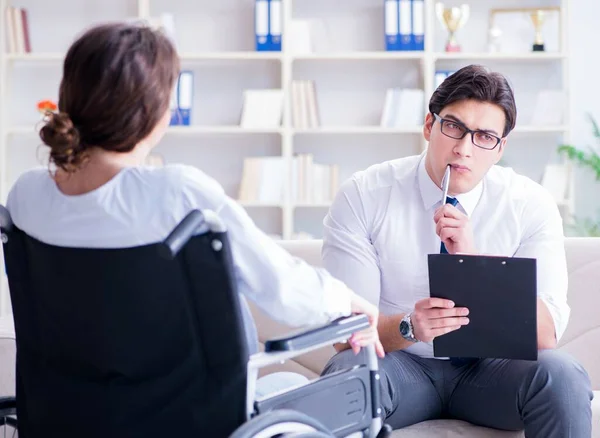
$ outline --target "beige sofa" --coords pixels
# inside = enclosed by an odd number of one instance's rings
[[[595,394],[593,405],[593,438],[600,438],[600,239],[569,239],[566,244],[569,272],[569,299],[572,310],[570,323],[559,347],[574,355],[586,368],[590,376]],[[510,433],[481,428],[459,421],[437,420],[422,423],[394,432],[394,438],[432,437],[441,438],[473,438],[477,437],[496,438],[522,437],[521,433]],[[11,319],[0,317],[0,395],[14,394],[14,363],[15,359],[14,332]],[[294,371],[311,378],[316,378],[324,365],[334,351],[331,346],[283,364],[263,369],[261,375],[276,371]],[[321,265],[320,251],[322,242],[316,241],[285,241],[280,244],[290,252],[314,265]],[[290,328],[273,322],[254,308],[252,309],[258,325],[260,341],[288,332]],[[0,437],[4,431],[0,426]],[[8,436],[13,436],[10,429]]]
[[[569,276],[569,301],[572,311],[569,326],[558,347],[571,354],[581,362],[590,375],[595,396],[592,406],[593,414],[593,438],[600,438],[600,238],[569,238],[566,242]],[[469,437],[504,438],[523,437],[522,433],[498,431],[479,427],[460,421],[448,420],[436,420],[425,422],[394,432],[393,438],[432,437],[440,438]],[[296,371],[310,378],[316,378],[334,351],[331,346],[292,361],[263,370],[263,374],[275,371]],[[284,241],[280,244],[293,254],[317,266],[321,266],[321,241]],[[261,344],[266,339],[285,333],[289,328],[273,322],[254,308],[252,308],[257,323]]]

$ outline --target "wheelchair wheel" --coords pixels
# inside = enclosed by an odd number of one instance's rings
[[[318,421],[298,411],[283,409],[277,409],[255,417],[237,429],[229,438],[270,438],[274,437],[289,438],[333,438],[334,436],[329,430]]]

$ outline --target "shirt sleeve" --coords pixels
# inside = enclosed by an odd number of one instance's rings
[[[191,189],[191,208],[209,208],[214,210],[225,224],[232,249],[232,253],[239,292],[247,297],[274,319],[291,326],[297,326],[324,323],[331,319],[351,314],[351,291],[340,281],[334,278],[324,269],[311,266],[299,258],[294,257],[258,228],[246,212],[237,202],[226,196],[219,184],[195,168],[187,168],[184,183]]]
[[[353,178],[344,183],[338,193],[324,221],[324,238],[322,254],[325,268],[335,277],[340,279],[352,290],[376,306],[379,306],[381,284],[380,279],[380,270],[376,251],[371,241],[370,232],[371,228],[361,196],[357,179]]]
[[[570,308],[567,302],[568,275],[564,241],[563,225],[561,215],[554,201],[546,191],[541,189],[529,198],[523,213],[524,229],[523,236],[519,247],[514,255],[516,257],[532,258],[536,259],[538,296],[546,305],[554,321],[556,338],[558,342],[566,330],[570,314]]]

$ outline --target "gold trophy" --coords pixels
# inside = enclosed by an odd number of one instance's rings
[[[448,41],[445,48],[446,52],[460,52],[461,48],[455,38],[455,32],[466,24],[468,20],[470,11],[469,5],[464,4],[459,7],[455,7],[445,8],[442,2],[438,2],[436,5],[436,14],[441,24],[446,27],[449,33]]]
[[[544,43],[541,30],[544,22],[545,15],[545,11],[541,10],[536,10],[531,12],[530,16],[535,28],[535,38],[533,46],[533,51],[536,52],[541,51],[545,51]]]

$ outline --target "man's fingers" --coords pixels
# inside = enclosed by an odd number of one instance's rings
[[[469,318],[465,317],[448,317],[446,318],[440,318],[431,320],[431,324],[430,328],[431,330],[448,327],[461,326],[469,324]]]
[[[453,240],[461,231],[461,228],[443,228],[437,233],[439,236],[441,241],[446,242]]]
[[[454,307],[454,303],[450,300],[439,298],[426,298],[418,301],[415,305],[415,309],[422,309],[443,308],[450,308]]]
[[[462,227],[463,225],[463,221],[456,219],[452,218],[442,217],[436,224],[436,234],[440,234],[441,230],[447,228],[453,228],[457,229]]]
[[[438,308],[430,309],[426,311],[426,315],[428,319],[432,319],[453,317],[466,316],[469,314],[469,310],[464,307],[455,307],[451,308]]]
[[[429,335],[433,338],[435,338],[443,335],[453,331],[457,330],[462,326],[458,325],[447,327],[442,328],[438,328],[430,330]]]
[[[450,204],[445,204],[445,205],[441,207],[439,211],[441,216],[450,218],[461,219],[465,216],[458,208]]]

